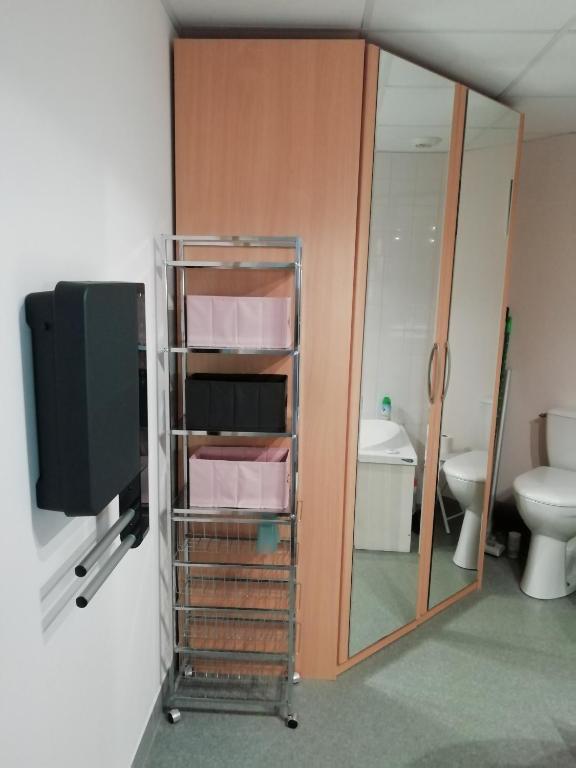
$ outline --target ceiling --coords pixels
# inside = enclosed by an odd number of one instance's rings
[[[526,113],[526,138],[530,139],[576,131],[576,0],[162,0],[179,33],[195,30],[201,35],[203,28],[295,30],[315,30],[321,33],[359,35],[413,61],[430,67],[439,73],[459,80]]]
[[[377,151],[395,152],[448,153],[451,133],[454,95],[454,83],[450,80],[430,72],[395,55],[382,52],[379,67],[375,146]],[[469,150],[508,145],[515,154],[517,129],[519,114],[489,97],[472,92],[468,100],[466,114],[465,149]]]

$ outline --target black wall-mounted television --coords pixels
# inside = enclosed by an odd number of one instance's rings
[[[40,474],[36,485],[38,507],[45,509],[59,510],[70,516],[96,515],[140,473],[140,422],[139,391],[141,387],[138,350],[138,297],[144,287],[135,283],[89,282],[59,282],[53,291],[29,294],[25,299],[26,318],[32,334]]]

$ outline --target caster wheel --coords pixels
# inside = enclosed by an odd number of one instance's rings
[[[167,719],[169,723],[174,724],[180,721],[181,717],[181,713],[179,709],[173,708],[168,711],[167,715]]]
[[[297,720],[295,715],[293,714],[289,714],[286,718],[286,726],[291,729],[296,729],[298,726],[298,720]]]
[[[183,672],[184,678],[188,679],[193,677],[194,672],[192,666],[187,664],[184,668]]]

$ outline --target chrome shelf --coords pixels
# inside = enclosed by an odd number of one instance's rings
[[[172,521],[185,523],[198,522],[238,523],[249,524],[258,524],[264,522],[268,522],[285,523],[290,521],[291,512],[287,510],[241,510],[233,508],[225,512],[223,507],[219,509],[222,511],[214,511],[203,513],[196,512],[191,508],[186,509],[173,510]]]
[[[173,242],[177,243],[183,247],[246,247],[269,248],[285,248],[291,250],[301,250],[301,241],[299,237],[276,236],[256,236],[234,235],[230,236],[208,235],[193,235],[185,234],[183,235],[160,235],[165,242]]]
[[[271,705],[271,713],[284,714],[286,723],[293,728],[292,693],[295,655],[297,567],[298,429],[300,378],[301,301],[302,272],[301,241],[296,237],[276,237],[173,235],[160,237],[162,253],[157,263],[164,276],[165,322],[161,344],[164,392],[164,422],[171,437],[251,438],[256,446],[262,441],[290,440],[289,503],[282,509],[190,506],[188,490],[188,453],[185,441],[167,439],[167,490],[171,560],[173,662],[169,671],[169,685],[163,706],[220,711],[254,711],[255,706]],[[293,319],[290,347],[213,347],[186,343],[186,295],[198,274],[186,271],[199,269],[283,272],[292,285]],[[292,415],[287,431],[276,432],[187,429],[185,387],[190,358],[186,355],[266,356],[290,361]],[[293,253],[273,254],[214,253],[213,261],[196,248],[208,247],[288,249]],[[276,525],[278,534],[275,548],[258,551],[262,523]]]
[[[190,506],[186,503],[189,496],[187,487],[184,487],[174,500],[172,506],[172,520],[180,517],[184,518],[182,522],[192,521],[196,520],[200,522],[206,519],[217,519],[223,523],[225,518],[231,522],[236,522],[238,518],[254,518],[255,523],[263,520],[272,521],[275,517],[282,521],[287,521],[291,513],[290,508],[278,509],[223,507],[200,507]]]
[[[267,348],[245,347],[222,347],[200,346],[188,346],[184,347],[175,347],[165,348],[160,351],[178,354],[206,354],[229,355],[279,356],[286,357],[291,357],[299,354],[299,350],[290,348]]]
[[[249,431],[202,430],[192,430],[181,427],[171,428],[170,432],[174,436],[194,436],[217,437],[240,437],[263,438],[297,438],[296,433],[288,432],[271,432]]]
[[[290,572],[296,569],[296,565],[269,563],[254,563],[223,561],[188,561],[175,559],[172,563],[173,568],[185,568],[228,569],[248,570],[283,571]]]
[[[199,624],[203,627],[220,628],[221,624],[228,631],[234,631],[234,629],[248,624],[257,622],[262,626],[272,626],[276,629],[287,627],[290,620],[289,608],[254,608],[230,605],[221,606],[191,605],[186,609],[198,613],[197,617],[190,617],[189,625]],[[284,614],[284,618],[278,618],[277,614]],[[255,614],[247,617],[246,613]],[[287,587],[289,582],[283,582]],[[274,614],[268,617],[264,614]]]
[[[241,269],[257,271],[275,270],[288,271],[292,271],[297,267],[297,262],[237,262],[215,261],[200,261],[180,260],[165,261],[165,265],[172,268],[193,269],[237,270]]]
[[[274,662],[288,662],[290,658],[290,654],[284,653],[273,653],[262,651],[239,651],[211,650],[175,645],[174,652],[178,654],[186,654],[195,656],[199,658],[243,661]]]
[[[250,606],[219,606],[199,604],[180,605],[176,604],[173,606],[173,610],[184,613],[201,610],[210,611],[221,611],[227,609],[242,612],[250,612],[254,613],[260,612],[265,613],[282,615],[286,616],[289,612],[287,608],[271,608],[269,607],[261,608]]]

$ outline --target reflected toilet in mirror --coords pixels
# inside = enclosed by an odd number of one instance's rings
[[[453,271],[442,414],[440,447],[429,599],[430,608],[476,580],[481,541],[482,518],[490,491],[487,481],[492,453],[493,389],[499,363],[500,342],[502,331],[502,305],[508,237],[508,219],[516,156],[516,143],[519,115],[503,105],[470,91],[467,104],[456,242]]]
[[[420,562],[419,519],[426,450],[429,403],[427,387],[430,350],[434,342],[441,250],[442,228],[455,88],[454,83],[385,52],[380,54],[368,262],[365,298],[354,517],[354,534],[348,653],[350,657],[415,619],[416,615]]]

